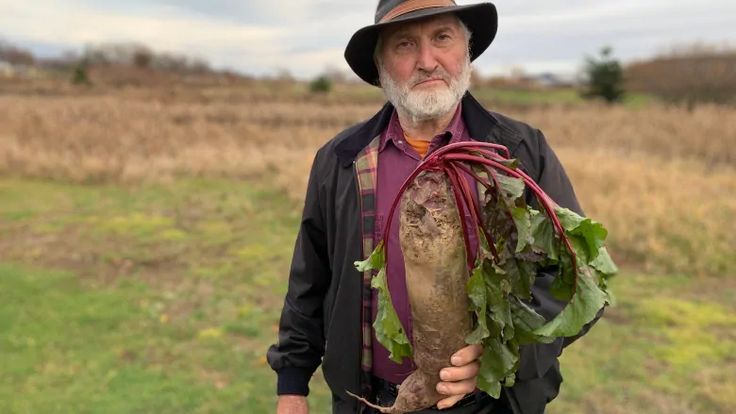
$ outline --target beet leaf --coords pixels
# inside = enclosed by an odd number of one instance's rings
[[[390,359],[400,364],[404,357],[411,357],[412,353],[412,348],[405,331],[401,324],[392,302],[387,283],[386,274],[385,259],[383,243],[380,243],[368,258],[364,261],[355,262],[356,268],[361,272],[370,270],[374,270],[378,271],[371,281],[371,287],[378,290],[378,308],[376,318],[373,325],[378,340],[390,353]]]

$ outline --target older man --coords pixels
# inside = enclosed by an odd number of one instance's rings
[[[289,285],[280,324],[279,341],[268,350],[268,361],[278,375],[278,413],[307,413],[308,382],[320,363],[333,395],[333,413],[373,412],[345,393],[361,394],[381,405],[391,405],[396,395],[396,388],[415,368],[410,360],[396,365],[377,341],[371,325],[376,313],[376,294],[370,290],[370,274],[360,274],[352,263],[365,257],[381,238],[388,210],[401,184],[425,155],[448,143],[466,140],[490,141],[507,146],[525,169],[558,204],[580,212],[580,208],[564,170],[539,130],[483,108],[467,91],[470,80],[470,63],[489,46],[496,34],[497,16],[495,7],[489,3],[459,6],[450,0],[381,0],[378,5],[375,24],[360,29],[351,39],[344,54],[348,63],[360,78],[382,88],[389,102],[373,118],[341,132],[318,151],[311,171],[300,228],[291,267]],[[561,379],[557,358],[569,340],[523,347],[515,386],[504,389],[498,401],[475,389],[481,347],[472,345],[458,350],[441,374],[437,390],[448,396],[426,412],[447,408],[450,413],[541,413],[558,392]],[[392,300],[402,323],[411,333],[411,321],[402,262],[396,259],[388,270]],[[540,272],[533,288],[533,308],[549,320],[565,305],[553,299],[548,291],[552,278],[551,273]],[[388,249],[398,251],[398,225],[393,224]]]

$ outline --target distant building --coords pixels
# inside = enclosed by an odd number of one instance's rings
[[[535,85],[546,88],[567,87],[575,86],[577,83],[576,75],[572,74],[566,75],[547,72],[545,73],[530,75],[525,75],[524,80]]]

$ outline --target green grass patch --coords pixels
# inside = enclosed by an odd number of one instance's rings
[[[550,413],[625,412],[649,413],[680,412],[732,413],[736,399],[712,391],[714,387],[732,389],[736,384],[736,361],[732,357],[736,352],[736,305],[726,297],[736,297],[736,288],[733,284],[721,286],[721,291],[715,289],[704,291],[697,287],[704,282],[717,286],[712,280],[702,281],[693,278],[627,274],[615,278],[612,286],[618,297],[618,305],[608,310],[602,319],[589,334],[565,350],[561,360],[565,381],[559,399],[550,406]],[[716,366],[724,368],[717,376],[720,383],[715,380],[713,370]]]
[[[502,105],[513,105],[524,106],[544,104],[583,104],[584,101],[575,89],[571,88],[537,89],[522,89],[490,88],[485,87],[481,88],[474,88],[472,92],[479,100],[491,102]]]
[[[192,411],[208,392],[207,384],[194,378],[194,373],[158,368],[152,358],[170,340],[158,330],[136,299],[149,294],[144,286],[133,286],[91,290],[83,289],[74,273],[0,264],[0,320],[4,321],[0,331],[0,346],[3,350],[0,401],[0,412],[131,412],[135,411],[160,412]]]
[[[529,89],[513,88],[481,87],[474,87],[472,92],[480,101],[489,103],[491,107],[499,105],[502,106],[507,105],[517,107],[523,107],[543,105],[559,105],[572,106],[585,105],[590,102],[582,97],[578,89],[570,87]],[[655,101],[651,96],[638,93],[630,93],[625,95],[621,105],[633,108],[643,108]]]
[[[265,362],[265,350],[276,338],[276,327],[286,286],[288,263],[299,219],[298,206],[281,193],[261,190],[244,181],[184,179],[167,185],[152,184],[135,186],[75,185],[28,180],[0,179],[1,194],[9,200],[0,211],[0,242],[10,247],[0,253],[0,299],[0,412],[17,413],[34,412],[87,413],[271,412],[275,402],[275,376]],[[326,412],[330,397],[317,379],[312,403],[315,412]]]

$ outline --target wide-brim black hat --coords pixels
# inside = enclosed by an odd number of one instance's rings
[[[377,7],[374,24],[360,29],[351,38],[346,48],[344,56],[351,69],[362,79],[371,84],[379,86],[378,71],[374,61],[374,52],[380,32],[384,27],[402,22],[407,22],[446,13],[455,13],[473,34],[470,44],[470,60],[474,60],[484,52],[492,42],[497,32],[498,21],[496,7],[491,3],[486,2],[471,5],[459,6],[451,0],[380,0]]]

